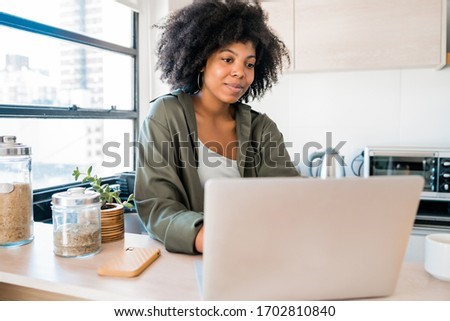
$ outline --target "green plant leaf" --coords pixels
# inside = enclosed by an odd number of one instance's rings
[[[80,172],[78,168],[77,166],[76,169],[75,168],[72,174],[72,176],[74,176],[75,181],[77,181],[81,173]]]
[[[96,175],[92,175],[93,166],[89,166],[87,173],[80,172],[79,167],[75,168],[72,174],[76,181],[83,176],[82,183],[86,183],[89,182],[93,190],[100,194],[100,202],[102,203],[102,207],[107,203],[112,203],[114,202],[122,205],[127,208],[133,208],[133,204],[130,202],[134,202],[134,194],[130,194],[127,200],[123,202],[120,197],[120,190],[112,190],[109,184],[102,184],[101,178]]]

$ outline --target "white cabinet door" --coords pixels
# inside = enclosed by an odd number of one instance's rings
[[[301,71],[402,68],[413,67],[431,67],[440,68],[445,64],[446,54],[446,0],[373,0],[369,1],[353,0],[295,0],[295,69]]]
[[[277,35],[285,44],[289,52],[291,64],[284,69],[291,70],[291,71],[295,69],[295,65],[294,40],[294,0],[262,0],[261,3],[262,7],[268,15],[268,23],[269,25]]]
[[[194,1],[190,0],[169,0],[169,11],[175,11],[181,9],[181,8],[190,4]]]

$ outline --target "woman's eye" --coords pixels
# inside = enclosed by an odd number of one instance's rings
[[[222,58],[223,61],[229,63],[233,62],[232,61],[232,59],[230,58]]]
[[[250,68],[254,68],[255,66],[255,64],[251,63],[247,63],[247,67]]]

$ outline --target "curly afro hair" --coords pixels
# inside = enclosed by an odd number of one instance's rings
[[[284,57],[290,63],[288,50],[285,45],[274,33],[267,24],[267,16],[257,0],[253,4],[247,1],[229,0],[222,1],[216,0],[199,0],[169,15],[164,23],[157,27],[163,30],[157,49],[158,62],[157,67],[162,73],[161,80],[166,81],[171,85],[172,89],[181,89],[187,93],[193,94],[199,90],[197,82],[198,74],[206,64],[207,59],[218,50],[234,42],[253,42],[256,52],[255,78],[248,91],[239,100],[246,102],[260,97],[278,81],[278,72],[282,72]]]

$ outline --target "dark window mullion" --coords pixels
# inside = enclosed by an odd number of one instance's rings
[[[68,108],[48,107],[26,106],[0,105],[0,117],[3,118],[78,118],[113,119],[138,119],[138,111],[114,110],[87,109],[79,108]]]
[[[102,49],[124,54],[135,57],[137,52],[135,48],[128,48],[105,41],[90,37],[77,33],[54,27],[12,15],[0,12],[0,25],[8,26],[13,28],[57,38]]]
[[[134,63],[134,110],[136,113],[136,117],[134,120],[133,127],[134,131],[134,135],[135,141],[139,136],[139,126],[140,122],[139,113],[139,105],[140,101],[139,100],[139,80],[140,60],[138,54],[135,56]],[[133,46],[137,53],[139,53],[139,14],[133,11]],[[135,160],[138,159],[138,155],[136,150],[137,149],[133,148],[133,155]],[[134,162],[134,170],[136,170],[136,162]]]

